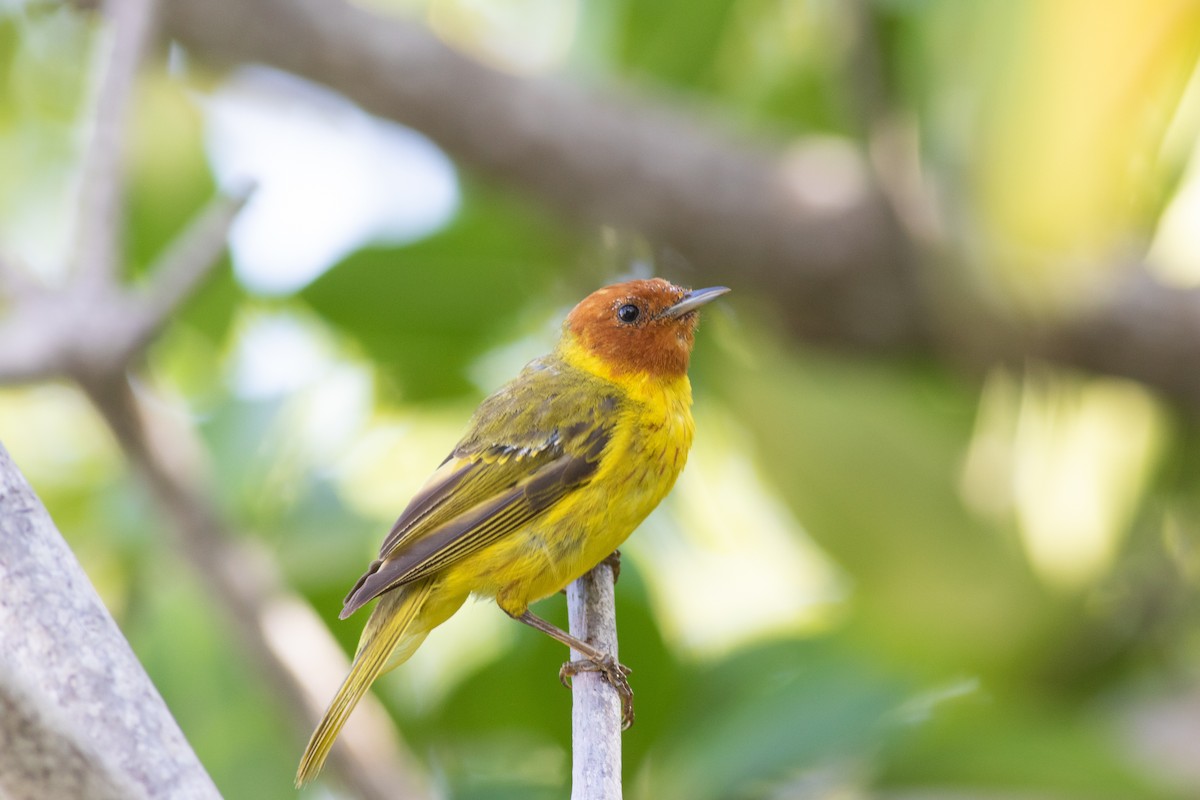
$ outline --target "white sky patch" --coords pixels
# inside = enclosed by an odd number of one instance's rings
[[[482,0],[429,0],[428,19],[433,30],[447,41],[494,66],[507,71],[525,74],[549,73],[563,64],[569,55],[579,27],[582,9],[580,0],[509,0],[499,3]]]
[[[1104,574],[1112,564],[1160,450],[1163,436],[1162,417],[1152,396],[1139,384],[1111,379],[1074,380],[1064,376],[1048,376],[1042,381],[1026,381],[1020,401],[1013,444],[1013,481],[1016,513],[1023,543],[1033,567],[1046,582],[1067,589],[1080,588]]]
[[[239,320],[237,343],[230,360],[230,384],[239,397],[254,400],[282,398],[286,401],[281,431],[286,430],[278,461],[286,463],[285,453],[298,459],[294,464],[307,463],[323,468],[345,454],[361,436],[371,417],[374,405],[374,376],[370,366],[347,358],[325,328],[304,316],[288,312],[247,312]]]
[[[316,327],[292,314],[249,314],[241,323],[232,365],[232,381],[235,392],[242,397],[258,399],[293,393],[304,388],[331,370],[337,360],[331,344]]]
[[[486,394],[490,394],[519,374],[523,367],[531,361],[553,351],[560,331],[560,321],[570,309],[566,309],[554,319],[548,318],[546,323],[529,335],[507,342],[486,352],[473,362],[468,369],[469,376],[476,387]]]
[[[1148,262],[1158,277],[1173,285],[1188,288],[1200,285],[1200,140],[1198,140],[1192,163],[1172,200],[1164,211],[1147,257]]]
[[[237,276],[249,289],[266,294],[283,294],[302,288],[347,254],[369,242],[398,244],[426,236],[448,223],[459,206],[457,175],[449,158],[429,140],[410,129],[375,118],[337,94],[276,71],[255,67],[240,70],[205,101],[208,155],[221,186],[231,190],[255,181],[258,189],[231,229],[230,244]]]
[[[1171,285],[1190,288],[1200,285],[1200,139],[1196,136],[1200,128],[1200,66],[1196,66],[1164,137],[1161,151],[1167,160],[1186,159],[1187,167],[1173,197],[1161,216],[1147,257],[1148,264],[1158,277]]]

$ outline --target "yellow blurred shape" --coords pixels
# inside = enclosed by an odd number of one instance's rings
[[[1033,565],[1048,581],[1065,586],[1080,585],[1102,574],[1109,567],[1132,516],[1162,444],[1163,420],[1154,399],[1136,383],[1106,379],[1075,380],[1059,376],[1025,388],[1016,432],[1015,465],[1016,500],[1023,541]]]
[[[564,61],[574,40],[581,9],[579,0],[509,0],[499,3],[482,0],[430,0],[428,10],[429,23],[436,33],[448,42],[495,68],[519,74],[543,73],[554,69]]]
[[[142,213],[155,215],[158,225],[180,225],[178,217],[187,218],[187,212],[204,198],[207,186],[211,185],[203,143],[203,115],[192,86],[168,74],[151,70],[139,77],[129,134],[130,180],[148,197],[153,197],[156,203],[143,209]]]
[[[844,579],[832,561],[814,544],[759,471],[745,443],[751,438],[718,406],[703,402],[696,409],[697,435],[687,465],[666,505],[677,524],[671,525],[657,512],[622,550],[637,559],[643,570],[657,614],[669,643],[697,657],[716,657],[750,641],[827,627],[847,591]]]
[[[401,407],[378,412],[334,468],[339,491],[350,507],[363,515],[377,517],[390,525],[412,497],[450,452],[465,431],[471,408],[450,406],[433,409]],[[380,530],[379,542],[388,531]]]
[[[1164,151],[1188,165],[1176,191],[1160,217],[1154,239],[1147,257],[1148,266],[1160,280],[1177,287],[1190,288],[1200,285],[1200,139],[1196,135],[1200,128],[1200,65],[1194,71],[1164,146]]]
[[[63,384],[44,384],[31,387],[0,391],[0,439],[27,479],[40,493],[48,489],[84,487],[121,468],[122,458],[108,430],[81,393]]]
[[[43,384],[37,386],[0,391],[0,441],[47,508],[109,610],[120,620],[129,599],[127,567],[104,529],[113,522],[103,519],[91,519],[78,530],[77,509],[65,507],[98,486],[108,486],[123,469],[123,459],[107,428],[81,393],[63,384]]]
[[[977,513],[996,520],[1002,520],[1012,515],[1015,501],[1013,487],[1014,436],[1020,407],[1021,384],[1007,369],[994,369],[988,376],[981,391],[974,429],[964,462],[960,484],[960,492],[966,505]]]
[[[1020,383],[1000,370],[989,378],[982,396],[976,429],[966,461],[963,480],[964,499],[972,507],[991,516],[1015,520],[1021,541],[1034,570],[1049,584],[1066,589],[1083,586],[1105,573],[1111,566],[1161,448],[1165,424],[1155,399],[1136,383],[1105,378],[1086,378],[1032,369]]]
[[[1152,272],[1166,284],[1180,288],[1192,288],[1200,286],[1200,165],[1192,168],[1163,215],[1147,260]],[[1200,145],[1197,149],[1197,161],[1200,162]]]
[[[1165,549],[1179,573],[1189,582],[1194,585],[1200,585],[1200,542],[1196,541],[1194,533],[1186,522],[1182,520],[1178,511],[1171,511],[1164,515],[1162,535]]]
[[[990,243],[1002,283],[1028,305],[1056,308],[1077,300],[1127,248],[1140,244],[1162,180],[1157,168],[1157,153],[1200,50],[1200,4],[1190,0],[1061,0],[1052,3],[1026,2],[1015,7],[1018,35],[1012,45],[1011,70],[1001,81],[999,93],[986,119],[985,145],[978,151],[980,200],[994,241]]]
[[[99,26],[94,18],[64,4],[0,3],[0,17],[6,22],[0,40],[0,238],[6,258],[18,262],[51,284],[63,281],[70,250],[78,184],[77,167],[85,130],[90,68]]]

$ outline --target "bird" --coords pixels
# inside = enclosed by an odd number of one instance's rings
[[[379,676],[409,659],[431,630],[452,616],[470,595],[492,599],[509,616],[541,631],[581,653],[586,660],[564,663],[559,679],[584,670],[600,671],[621,695],[624,727],[633,721],[633,709],[627,669],[616,660],[530,612],[530,604],[557,593],[613,553],[668,493],[682,470],[693,439],[692,393],[687,371],[701,306],[730,291],[723,285],[691,291],[658,277],[617,283],[592,292],[567,314],[555,351],[528,363],[517,377],[481,402],[464,436],[409,503],[383,541],[378,556],[345,597],[342,620],[378,597],[364,629],[350,670],[308,742],[297,771],[297,787],[315,777],[356,704]]]

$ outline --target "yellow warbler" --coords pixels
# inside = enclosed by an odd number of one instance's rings
[[[690,384],[686,373],[697,324],[697,308],[730,290],[720,287],[690,291],[658,278],[615,284],[592,293],[568,314],[556,351],[527,365],[518,377],[482,402],[472,418],[468,432],[409,504],[383,542],[379,556],[346,597],[342,619],[379,597],[362,635],[352,668],[311,738],[298,769],[297,786],[315,776],[354,706],[378,676],[409,658],[430,631],[450,617],[470,594],[494,598],[503,612],[546,633],[585,655],[589,662],[564,665],[564,673],[597,668],[621,694],[626,724],[632,720],[632,697],[623,668],[613,658],[530,613],[529,604],[561,590],[612,553],[669,492],[684,464],[693,436]]]

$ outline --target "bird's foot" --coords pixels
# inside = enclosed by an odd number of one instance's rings
[[[562,665],[559,674],[560,682],[566,687],[571,688],[571,678],[581,672],[600,672],[611,686],[616,690],[621,700],[622,710],[622,730],[627,730],[634,722],[633,692],[627,678],[631,672],[630,668],[618,662],[609,654],[598,660],[585,659],[567,662]]]

